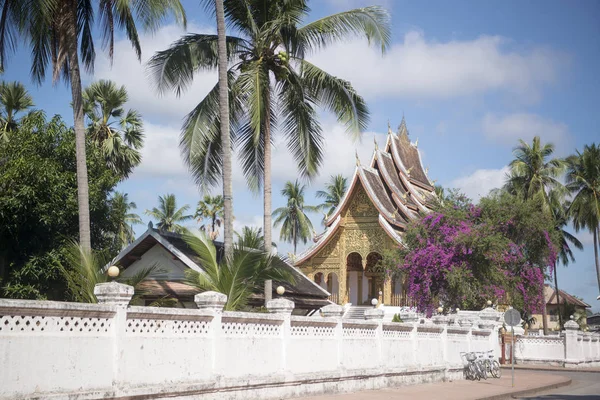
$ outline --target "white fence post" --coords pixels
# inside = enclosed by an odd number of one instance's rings
[[[364,312],[364,316],[366,320],[375,320],[378,324],[376,330],[375,338],[377,345],[378,361],[379,365],[384,365],[384,357],[382,353],[383,329],[383,319],[385,313],[383,309],[379,308],[375,308],[373,309],[369,309]]]
[[[195,295],[194,300],[198,308],[204,310],[212,311],[213,315],[213,318],[210,325],[211,326],[209,336],[211,340],[211,371],[214,375],[216,371],[217,349],[217,342],[221,336],[222,316],[223,309],[227,301],[227,296],[221,293],[212,291],[208,291]]]
[[[579,327],[577,323],[571,320],[566,322],[564,326],[565,330],[564,334],[565,352],[565,365],[576,366],[578,363],[581,356],[580,350],[580,346],[578,342],[578,333]]]
[[[279,314],[284,318],[281,331],[282,348],[281,359],[281,368],[284,372],[289,370],[287,363],[287,349],[289,348],[291,339],[291,314],[295,306],[294,302],[284,298],[278,298],[268,301],[266,307],[270,313]]]
[[[440,335],[441,343],[442,341],[443,356],[443,360],[445,364],[449,361],[448,354],[448,342],[447,331],[449,319],[447,316],[439,315],[432,318],[433,323],[437,325],[443,326],[443,330]]]
[[[343,347],[342,343],[343,337],[343,332],[342,317],[344,313],[344,309],[342,306],[335,304],[331,304],[321,308],[321,313],[322,317],[329,317],[337,319],[337,324],[335,330],[335,341],[337,345],[337,366],[339,369],[342,365],[343,359]]]
[[[121,355],[124,348],[124,339],[127,326],[127,308],[134,294],[134,288],[131,286],[112,281],[114,282],[103,283],[95,285],[94,290],[94,294],[100,304],[112,305],[116,307],[116,313],[113,319],[114,323],[112,327],[113,347],[113,381],[116,385],[118,390],[122,388],[122,380],[124,367]]]

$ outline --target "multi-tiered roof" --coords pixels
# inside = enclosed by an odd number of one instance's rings
[[[370,166],[361,165],[357,156],[357,165],[349,187],[340,203],[333,213],[325,218],[326,231],[316,238],[316,244],[298,257],[296,264],[302,263],[317,253],[335,234],[340,224],[342,211],[346,209],[357,186],[362,185],[368,197],[379,213],[379,223],[384,230],[396,243],[401,244],[401,236],[410,220],[431,210],[433,198],[435,196],[434,185],[429,179],[422,163],[419,151],[417,147],[418,143],[411,143],[404,117],[397,133],[393,133],[389,127],[385,148],[380,150],[376,143]]]

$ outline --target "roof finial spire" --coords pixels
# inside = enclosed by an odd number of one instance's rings
[[[403,136],[405,135],[408,139],[408,132],[404,115],[403,115],[401,123],[399,127],[398,128],[398,134],[399,136]]]
[[[425,171],[426,176],[428,176],[429,166],[426,166]]]
[[[375,149],[377,152],[378,148],[378,145],[375,134],[374,136],[374,141]]]
[[[419,139],[417,138],[415,142],[415,147],[418,147],[418,143]]]
[[[360,163],[359,154],[358,156],[358,152],[359,151],[355,150],[356,164],[356,166],[360,166],[361,165]]]
[[[389,118],[387,123],[388,125],[388,134],[391,134],[392,132],[390,122]]]

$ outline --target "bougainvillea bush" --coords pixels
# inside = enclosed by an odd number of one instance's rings
[[[419,310],[430,315],[442,302],[446,308],[481,309],[487,300],[509,304],[518,309],[536,313],[542,309],[544,277],[552,272],[549,266],[553,266],[556,257],[555,244],[558,238],[553,238],[552,222],[536,203],[520,201],[506,193],[482,199],[477,206],[467,202],[448,202],[437,210],[410,224],[405,235],[406,247],[399,250],[399,263],[388,272],[393,275],[400,275],[406,278],[407,294],[416,300]]]

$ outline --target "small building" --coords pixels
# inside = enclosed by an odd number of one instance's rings
[[[161,270],[159,274],[147,279],[140,284],[140,288],[146,293],[141,300],[141,305],[148,305],[161,298],[172,298],[178,300],[178,306],[185,308],[196,308],[194,301],[194,296],[199,293],[199,289],[185,284],[185,272],[188,268],[202,273],[202,265],[195,253],[187,244],[180,234],[153,229],[151,222],[147,230],[138,238],[119,253],[112,263],[122,268],[121,276],[125,277],[132,276],[141,270],[156,265]],[[286,289],[283,297],[294,301],[296,313],[304,314],[332,303],[328,299],[329,293],[283,259],[285,266],[289,269],[295,280],[294,285],[284,282],[273,282],[273,297],[280,297],[275,293],[277,286],[282,286]],[[261,307],[264,303],[264,293],[255,293],[250,300],[250,306]],[[218,260],[223,256],[223,243],[214,241]]]
[[[411,142],[404,117],[396,134],[389,127],[385,148],[379,149],[376,142],[372,158],[368,165],[361,165],[357,156],[357,165],[349,187],[340,203],[333,213],[325,217],[326,231],[315,238],[315,244],[297,257],[295,265],[318,284],[331,293],[330,300],[343,305],[349,303],[356,305],[370,304],[373,298],[386,305],[397,306],[411,305],[402,282],[384,281],[378,267],[385,251],[402,246],[402,237],[409,222],[430,212],[435,201],[434,182],[429,180],[427,169],[423,167],[417,141]]]
[[[560,330],[559,319],[559,303],[561,308],[568,306],[566,305],[572,306],[574,310],[573,312],[580,312],[586,315],[586,310],[591,307],[590,305],[572,295],[561,290],[558,290],[558,297],[557,292],[551,285],[546,284],[544,288],[544,294],[546,303],[547,323],[548,330]],[[536,322],[532,327],[532,329],[542,329],[543,325],[543,318],[541,314],[534,314]]]

